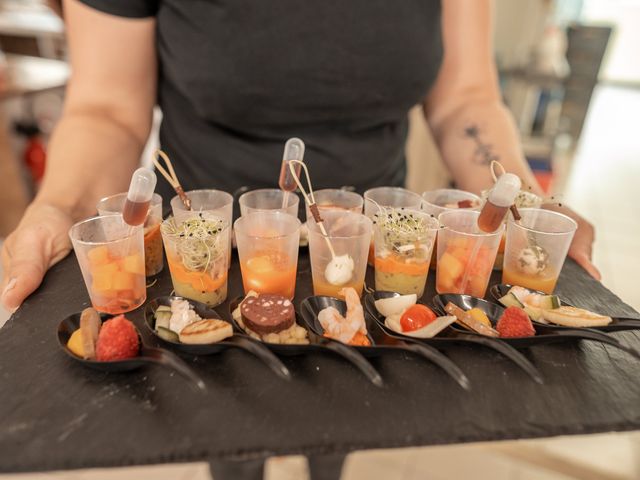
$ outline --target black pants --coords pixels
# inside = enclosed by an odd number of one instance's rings
[[[254,460],[234,461],[210,461],[210,469],[213,480],[263,480],[264,466],[265,459],[258,459]],[[309,470],[311,480],[339,480],[340,478],[345,456],[342,454],[328,454],[326,455],[314,455],[308,457]]]

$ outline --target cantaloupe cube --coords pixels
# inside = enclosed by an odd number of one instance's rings
[[[483,297],[484,295],[487,282],[487,278],[483,276],[474,275],[469,277],[467,290],[470,294],[474,296]]]
[[[90,270],[93,282],[102,285],[110,285],[112,278],[118,270],[118,268],[116,264],[112,262],[102,265],[93,266]]]
[[[465,264],[446,250],[445,253],[438,259],[438,263],[437,267],[439,272],[444,273],[450,278],[455,279],[463,274]]]
[[[104,245],[98,246],[91,249],[87,252],[87,257],[92,266],[103,265],[109,262],[110,259],[108,247]]]
[[[122,270],[129,273],[136,274],[145,275],[145,267],[143,257],[139,254],[134,254],[124,257],[122,264]]]
[[[123,290],[133,290],[135,285],[136,275],[128,272],[117,272],[113,277],[113,289],[120,291]]]
[[[99,293],[103,293],[112,290],[112,276],[108,275],[107,276],[101,275],[103,276],[93,277],[91,288],[93,292]]]

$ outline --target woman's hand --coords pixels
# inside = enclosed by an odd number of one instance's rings
[[[33,203],[28,209],[16,230],[7,237],[2,248],[1,257],[4,274],[0,288],[1,293],[0,300],[6,309],[13,311],[19,307],[27,296],[33,292],[40,284],[47,270],[67,255],[71,249],[71,244],[68,236],[68,232],[73,223],[71,216],[53,205]]]
[[[546,206],[544,207],[569,216],[577,222],[578,227],[569,250],[568,255],[587,271],[593,277],[598,280],[601,280],[601,275],[599,271],[592,262],[592,248],[595,238],[595,230],[592,224],[571,209],[565,206]]]

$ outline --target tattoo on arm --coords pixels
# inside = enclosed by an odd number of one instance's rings
[[[475,149],[472,161],[477,164],[484,165],[490,165],[492,161],[499,161],[499,157],[493,150],[493,145],[486,143],[480,138],[480,130],[478,126],[473,124],[464,129],[464,133],[465,137],[472,140],[475,144]]]

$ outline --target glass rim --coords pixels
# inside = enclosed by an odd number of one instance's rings
[[[440,208],[448,210],[453,210],[455,209],[435,204],[426,198],[425,199],[425,195],[432,193],[447,193],[452,192],[465,194],[463,195],[467,196],[472,197],[480,202],[483,200],[480,196],[472,192],[464,190],[452,188],[440,188],[438,189],[428,190],[421,193],[421,197],[424,202],[434,206]]]
[[[99,206],[104,202],[123,196],[126,198],[127,192],[119,193],[103,197],[96,203],[96,209],[99,210]],[[159,206],[161,207],[163,199],[161,195],[156,192],[154,192],[151,198],[150,208],[155,206]],[[123,212],[118,212],[106,209],[110,214],[120,214]]]
[[[362,213],[347,210],[339,213],[348,216],[356,216],[361,217],[357,220],[366,222],[370,227],[369,231],[360,234],[348,235],[327,235],[326,237],[330,239],[342,240],[353,239],[364,237],[370,237],[373,231],[373,223],[371,219]],[[313,234],[314,236],[325,237],[322,232],[317,229],[317,224],[315,221],[309,222],[314,219],[311,216],[311,220],[307,220],[308,227],[308,233],[309,235]]]
[[[437,230],[441,228],[441,224],[438,218],[432,214],[420,209],[409,208],[405,207],[385,207],[389,210],[397,211],[402,212],[409,212],[413,214],[417,214],[423,218],[427,218],[429,222],[434,223],[435,221],[435,226],[429,226],[428,230]],[[381,211],[378,211],[373,214],[374,218]],[[373,224],[377,227],[378,222]]]
[[[172,239],[177,238],[181,238],[179,233],[166,232],[164,226],[172,222],[175,224],[176,220],[174,215],[170,215],[170,216],[163,220],[160,225],[161,234],[163,237],[167,237]],[[223,227],[220,233],[226,232],[225,230],[229,229],[231,225],[227,220],[220,216],[216,216],[216,218],[223,222]],[[183,221],[179,223],[185,223]]]
[[[138,229],[141,233],[143,229],[142,225],[131,227],[134,230],[129,234],[113,240],[93,241],[82,240],[72,234],[78,229],[84,225],[95,222],[105,221],[113,219],[118,219],[123,225],[127,225],[124,221],[121,214],[109,214],[107,215],[96,215],[77,222],[71,226],[68,232],[68,235],[72,243],[77,243],[85,245],[102,245],[109,244],[131,239],[138,234]]]
[[[410,196],[414,196],[421,200],[421,196],[417,193],[410,190],[404,187],[384,186],[380,186],[378,187],[374,187],[366,190],[362,195],[364,200],[375,201],[369,198],[370,194],[375,191],[380,191],[384,190],[398,192],[398,191],[407,194]]]
[[[471,237],[482,238],[488,238],[504,234],[505,228],[504,222],[500,226],[495,232],[487,232],[475,233],[462,231],[457,228],[445,225],[441,218],[442,216],[458,214],[467,215],[471,214],[477,217],[480,215],[480,211],[469,209],[450,209],[442,212],[438,215],[438,219],[441,225],[441,229],[448,230],[457,234],[464,235]]]
[[[520,208],[517,212],[526,213],[535,211],[542,212],[546,215],[551,215],[552,217],[561,218],[568,220],[572,228],[571,229],[567,229],[561,232],[548,232],[537,228],[527,227],[516,222],[512,215],[509,216],[508,221],[510,225],[512,224],[520,229],[537,234],[540,234],[550,236],[566,236],[576,231],[578,227],[577,222],[569,216],[562,213],[547,209],[539,208]]]
[[[205,210],[201,209],[200,211],[212,211],[221,209],[226,207],[230,204],[233,205],[234,199],[233,195],[223,190],[213,189],[193,189],[195,190],[184,191],[187,197],[191,194],[195,193],[212,192],[218,193],[225,197],[228,201],[219,207],[207,209]],[[181,198],[177,193],[171,199],[169,203],[173,211],[174,205],[174,200]],[[178,201],[180,202],[176,202],[179,210],[183,211],[187,211],[182,201]]]
[[[281,193],[284,197],[284,193],[281,189],[275,188],[259,188],[261,189],[256,189],[245,192],[238,197],[238,202],[242,207],[243,199],[246,202],[247,197],[256,196],[257,194],[269,192],[270,193]],[[284,209],[292,207],[297,203],[299,206],[300,199],[296,192],[289,192],[289,200],[288,205],[284,207]],[[244,207],[250,208],[256,210],[283,210],[283,208],[263,208],[250,206],[245,203]]]
[[[302,224],[298,217],[280,210],[269,209],[271,210],[260,210],[248,213],[237,218],[233,224],[234,233],[239,233],[245,237],[259,239],[275,239],[288,237],[294,234],[296,230],[299,232]],[[272,236],[252,235],[246,231],[242,231],[244,227],[243,223],[250,221],[250,217],[265,216],[274,216],[280,218],[285,218],[286,220],[295,221],[296,229],[286,233]]]

